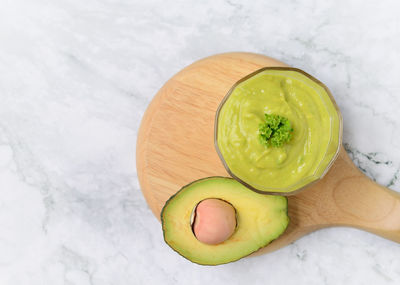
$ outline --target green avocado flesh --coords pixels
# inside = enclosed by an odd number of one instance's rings
[[[282,234],[287,227],[289,220],[287,213],[287,197],[261,194],[253,192],[232,178],[212,177],[196,181],[184,187],[167,201],[161,213],[162,228],[165,242],[173,249],[181,255],[191,261],[203,265],[218,265],[235,261],[250,254],[267,245]],[[197,240],[192,230],[191,223],[191,216],[198,203],[209,198],[221,199],[228,202],[235,208],[237,223],[235,231],[228,239],[218,245],[208,245]]]
[[[341,117],[332,99],[324,85],[309,75],[296,69],[264,69],[238,84],[232,91],[221,107],[217,116],[218,123],[216,132],[217,146],[226,166],[232,175],[258,191],[287,193],[292,192],[322,177],[336,156],[339,149],[341,132]],[[262,125],[265,121],[266,116],[277,116],[287,119],[294,131],[285,134],[288,138],[282,143],[271,146],[259,139],[264,135]]]

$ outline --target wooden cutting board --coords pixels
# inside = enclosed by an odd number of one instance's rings
[[[140,127],[137,143],[137,170],[142,191],[153,213],[159,220],[161,210],[166,200],[183,186],[197,179],[212,176],[229,176],[220,160],[214,147],[214,123],[215,113],[222,99],[236,81],[258,69],[271,66],[288,66],[283,63],[262,55],[250,53],[227,53],[213,56],[200,60],[185,68],[174,76],[159,90],[146,111]],[[342,147],[338,158],[325,177],[320,181],[308,187],[296,195],[288,197],[290,222],[289,226],[283,235],[258,253],[268,252],[286,245],[306,234],[325,227],[336,226],[350,226],[365,230],[400,243],[400,194],[377,184],[362,174],[352,162]]]

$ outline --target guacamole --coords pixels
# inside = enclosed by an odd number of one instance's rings
[[[245,184],[256,190],[263,192],[269,192],[290,193],[323,176],[338,153],[341,137],[341,116],[334,102],[325,86],[317,80],[300,70],[291,68],[264,68],[241,81],[232,89],[222,103],[217,113],[216,136],[216,147],[225,165],[231,174]],[[288,119],[292,129],[290,140],[278,147],[260,142],[260,127],[264,123],[266,115],[278,115]]]

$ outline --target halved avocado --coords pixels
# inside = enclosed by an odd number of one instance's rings
[[[287,197],[261,194],[251,191],[233,178],[214,177],[198,180],[184,187],[167,201],[161,213],[162,226],[165,242],[173,249],[181,255],[191,261],[203,265],[218,265],[235,261],[250,254],[267,245],[282,234],[287,227],[289,220],[287,213]],[[191,223],[191,216],[199,202],[211,198],[225,200],[235,208],[237,224],[235,231],[230,238],[217,245],[208,245],[197,240],[192,230]]]

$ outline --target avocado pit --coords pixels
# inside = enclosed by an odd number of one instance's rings
[[[195,207],[192,225],[193,233],[200,242],[211,245],[215,245],[223,242],[229,238],[234,232],[237,224],[236,217],[236,212],[233,206],[229,203],[220,199],[210,198],[202,201]]]

